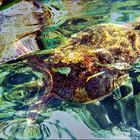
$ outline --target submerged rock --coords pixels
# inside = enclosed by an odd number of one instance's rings
[[[4,62],[18,58],[18,57],[26,54],[32,52],[39,50],[39,47],[36,40],[36,35],[39,30],[45,25],[47,25],[47,20],[51,18],[49,12],[49,10],[45,11],[44,10],[42,7],[36,4],[32,1],[24,1],[24,0],[0,12],[0,46],[1,50],[0,57],[0,63],[4,63]]]

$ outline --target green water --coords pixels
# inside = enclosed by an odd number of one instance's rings
[[[73,34],[78,32],[79,31],[94,25],[105,23],[127,24],[130,23],[135,22],[139,22],[139,18],[140,14],[139,12],[140,8],[140,4],[139,0],[87,0],[78,0],[74,1],[70,0],[62,0],[64,1],[56,0],[45,1],[41,0],[43,1],[45,5],[49,5],[52,10],[53,12],[54,10],[54,26],[51,26],[48,30],[48,27],[45,27],[42,33],[41,39],[43,43],[44,47],[44,49],[47,49],[54,48],[62,44],[68,38]]]
[[[45,74],[41,71],[34,70],[29,66],[27,66],[27,61],[22,59],[17,61],[7,63],[0,66],[0,138],[7,139],[83,139],[90,139],[107,138],[116,139],[120,138],[125,139],[131,139],[136,140],[140,139],[140,90],[139,86],[140,80],[140,64],[136,63],[133,68],[129,72],[128,81],[118,89],[110,96],[99,102],[86,104],[70,102],[57,98],[52,99],[49,103],[35,107],[41,99],[43,92],[50,89],[45,89],[44,81],[50,81],[49,73]],[[53,14],[52,25],[43,27],[37,38],[42,44],[41,48],[45,50],[58,47],[64,43],[75,33],[94,25],[105,23],[127,24],[135,22],[140,22],[140,0],[65,0],[41,0],[40,2],[44,7],[49,6]],[[70,71],[69,67],[66,67],[58,70],[61,74],[68,74]],[[9,3],[0,9],[6,8],[14,4]],[[35,122],[31,123],[30,117],[35,118]],[[44,52],[40,51],[39,54],[41,58]],[[29,116],[35,111],[37,107],[37,113],[33,113],[34,116]]]

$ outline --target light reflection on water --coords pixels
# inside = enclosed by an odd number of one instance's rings
[[[134,69],[130,76],[131,80],[125,87],[122,91],[133,92],[134,96],[121,99],[123,100],[116,100],[111,96],[102,101],[95,104],[88,104],[88,105],[72,103],[61,100],[54,100],[47,105],[41,110],[37,119],[32,125],[27,118],[27,113],[32,102],[36,102],[36,97],[40,96],[38,93],[42,92],[43,88],[40,90],[41,86],[36,89],[36,87],[30,87],[31,81],[39,80],[37,78],[43,79],[43,75],[37,72],[33,72],[29,69],[27,69],[32,77],[31,80],[28,76],[28,85],[17,85],[20,83],[13,85],[9,83],[13,81],[8,80],[8,87],[5,82],[8,78],[9,75],[14,75],[18,69],[18,73],[20,71],[25,74],[24,67],[18,68],[18,65],[14,67],[10,66],[10,64],[6,64],[5,66],[0,68],[1,79],[0,84],[0,128],[1,126],[0,135],[1,138],[20,139],[51,139],[55,138],[59,139],[63,139],[70,138],[68,139],[103,138],[122,138],[131,139],[140,138],[140,131],[139,133],[140,125],[140,106],[139,99],[140,101],[139,90],[139,71]],[[79,31],[94,25],[102,23],[107,23],[126,24],[130,22],[140,22],[140,4],[139,0],[74,0],[45,0],[41,0],[41,2],[45,7],[49,5],[53,13],[53,18],[54,25],[49,28],[48,27],[44,27],[39,38],[42,42],[44,46],[44,49],[48,49],[57,47],[62,44],[68,38],[73,34]],[[28,97],[26,94],[33,91],[37,93],[32,97]],[[20,87],[21,94],[17,93],[16,90]],[[6,67],[10,67],[7,71]],[[34,85],[38,87],[37,83]],[[35,73],[32,76],[31,73]],[[116,91],[120,93],[120,90]],[[15,86],[19,86],[18,88]]]

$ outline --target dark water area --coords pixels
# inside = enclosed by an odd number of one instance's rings
[[[4,62],[0,67],[0,139],[125,139],[140,140],[140,69],[139,56],[133,63],[125,62],[123,58],[119,54],[115,60],[119,58],[123,61],[115,63],[108,63],[104,66],[100,66],[96,68],[97,73],[92,74],[91,70],[86,70],[90,67],[84,67],[84,65],[89,65],[92,59],[94,60],[95,55],[89,47],[91,38],[81,38],[91,32],[93,37],[97,29],[97,41],[99,41],[99,46],[105,46],[101,51],[106,53],[106,46],[109,46],[111,43],[116,45],[112,37],[113,32],[117,31],[116,40],[120,46],[118,39],[122,40],[124,36],[121,30],[125,27],[136,35],[132,43],[132,47],[136,46],[140,48],[139,38],[140,10],[140,0],[39,0],[35,1],[35,7],[28,1],[16,1],[4,0],[0,8],[0,48],[0,62]],[[118,87],[107,94],[110,96],[104,96],[98,99],[89,99],[86,95],[88,90],[86,84],[92,93],[94,93],[98,87],[102,89],[104,85],[98,86],[97,81],[100,85],[105,77],[114,87],[115,83]],[[123,77],[116,82],[109,80],[113,77],[106,78],[106,76],[110,71],[119,74],[112,79],[121,76]],[[85,63],[80,62],[81,52],[89,54],[90,57],[86,57]],[[108,60],[108,55],[104,54],[102,59]],[[71,62],[69,59],[71,52],[75,54],[71,56]],[[15,52],[13,47],[15,44],[17,48]],[[63,58],[59,63],[59,55]],[[130,65],[126,70],[124,65]],[[75,87],[77,90],[78,95],[74,92]],[[88,77],[86,82],[83,75]],[[99,80],[92,80],[99,76]],[[109,34],[109,26],[112,32]],[[99,70],[105,69],[105,73]],[[86,46],[88,49],[81,49]],[[73,47],[80,47],[77,50]],[[35,20],[39,17],[39,22]],[[132,53],[132,57],[137,54]],[[113,58],[109,56],[109,61]],[[20,53],[22,57],[18,58]],[[72,42],[76,37],[76,41]],[[126,75],[125,79],[122,75]],[[96,89],[92,90],[93,86]],[[78,96],[80,93],[83,96]],[[19,43],[17,38],[21,41]],[[128,45],[124,50],[130,46]],[[138,39],[134,41],[136,37]],[[45,9],[45,14],[43,13]],[[99,28],[103,26],[104,28]],[[113,43],[110,40],[112,39]]]

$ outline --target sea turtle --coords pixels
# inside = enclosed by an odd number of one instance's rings
[[[138,26],[137,27],[112,24],[101,24],[86,29],[75,34],[69,39],[67,41],[64,45],[59,47],[55,49],[42,51],[29,55],[28,55],[16,60],[16,63],[10,61],[9,68],[11,72],[17,74],[19,67],[23,72],[22,63],[26,69],[27,66],[33,71],[37,71],[42,73],[48,77],[43,79],[43,84],[39,83],[47,88],[43,92],[38,98],[38,100],[29,107],[29,112],[26,118],[31,118],[31,120],[35,120],[35,119],[42,108],[46,106],[51,99],[55,96],[65,100],[74,102],[87,103],[93,101],[98,101],[102,100],[106,97],[111,95],[113,91],[121,85],[128,80],[128,72],[134,64],[138,59],[140,51],[139,35]],[[7,64],[3,64],[0,69],[6,69]],[[13,82],[15,77],[11,77]],[[18,67],[18,62],[20,64]]]
[[[49,58],[45,59],[48,69],[50,69],[53,76],[54,85],[53,92],[60,96],[63,96],[67,98],[67,91],[69,96],[72,100],[78,96],[77,100],[82,101],[98,98],[110,93],[113,89],[117,87],[116,83],[123,81],[117,80],[123,77],[127,74],[127,70],[130,69],[134,62],[138,59],[139,55],[139,32],[132,29],[130,29],[125,26],[118,25],[112,24],[101,24],[87,29],[80,32],[72,36],[72,38],[68,40],[64,46],[58,48],[53,50],[54,55],[51,55]],[[71,69],[68,75],[64,75],[59,72],[54,72],[53,69],[57,69],[60,67],[70,67]],[[65,92],[64,96],[62,92]],[[81,97],[80,99],[79,94]]]

